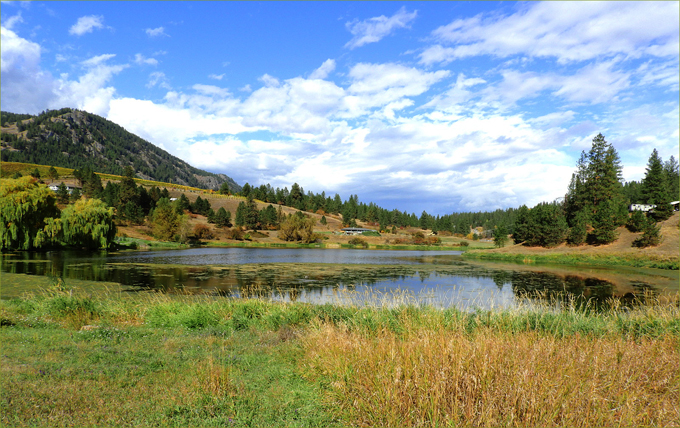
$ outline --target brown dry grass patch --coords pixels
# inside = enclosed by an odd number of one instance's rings
[[[481,331],[472,337],[463,333],[417,329],[400,338],[387,330],[370,337],[338,327],[326,325],[312,331],[303,339],[308,370],[315,376],[329,379],[332,400],[347,417],[346,423],[358,426],[554,426],[566,427],[589,426],[678,426],[679,416],[678,338],[669,336],[659,339],[642,339],[634,341],[619,337],[592,338],[579,336],[556,338],[533,332],[506,334],[491,330]]]

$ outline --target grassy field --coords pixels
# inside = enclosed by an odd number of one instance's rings
[[[621,311],[613,300],[610,312],[596,312],[569,306],[561,312],[537,308],[521,308],[510,311],[469,313],[403,305],[390,309],[382,307],[349,307],[152,294],[127,297],[114,293],[104,296],[52,291],[0,302],[0,336],[3,344],[0,413],[1,426],[578,426],[677,426],[679,418],[679,351],[680,317],[677,305],[657,305]]]
[[[641,249],[633,247],[632,242],[641,234],[628,231],[625,227],[621,227],[617,230],[619,238],[611,244],[598,246],[586,245],[574,247],[563,244],[554,248],[528,247],[509,244],[503,248],[468,252],[464,256],[468,258],[529,263],[545,263],[556,264],[620,266],[644,267],[677,270],[680,268],[680,240],[679,236],[680,224],[680,213],[676,212],[667,220],[659,223],[662,242],[658,246]]]

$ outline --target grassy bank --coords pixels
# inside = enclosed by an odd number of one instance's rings
[[[529,263],[542,263],[576,265],[611,266],[625,266],[662,269],[677,270],[680,268],[680,262],[677,256],[668,256],[649,254],[641,254],[622,253],[618,254],[578,253],[555,253],[551,254],[519,253],[504,253],[484,251],[471,251],[463,254],[464,258],[499,261]]]
[[[569,308],[560,313],[540,308],[522,308],[510,311],[468,313],[424,307],[347,307],[153,294],[131,297],[116,294],[94,297],[82,294],[54,293],[0,301],[0,334],[3,345],[0,414],[2,426],[151,426],[441,426],[662,426],[678,424],[680,318],[677,306],[651,306],[623,311],[612,300],[612,311],[597,313]]]

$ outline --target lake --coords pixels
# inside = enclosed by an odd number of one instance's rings
[[[463,310],[505,308],[548,301],[558,306],[567,299],[580,298],[597,307],[606,306],[611,298],[616,297],[625,305],[638,304],[648,298],[661,299],[674,298],[678,291],[678,272],[653,269],[532,265],[472,261],[463,259],[459,251],[402,251],[333,249],[218,248],[194,248],[185,250],[108,252],[79,252],[69,251],[4,253],[1,258],[2,285],[0,296],[5,299],[20,296],[23,292],[39,291],[46,281],[36,281],[35,276],[49,277],[51,282],[62,281],[68,287],[83,288],[96,293],[99,284],[115,288],[116,292],[129,294],[161,291],[166,293],[240,297],[259,297],[277,300],[315,303],[391,305],[400,303],[427,304],[440,307],[455,306]]]

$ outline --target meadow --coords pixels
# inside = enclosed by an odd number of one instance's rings
[[[371,306],[291,303],[148,293],[131,296],[114,292],[96,295],[71,290],[63,283],[53,283],[46,291],[0,301],[0,337],[3,343],[0,412],[1,426],[530,426],[677,426],[679,419],[679,354],[680,312],[677,303],[624,307],[614,299],[606,311],[595,310],[581,300],[568,301],[561,310],[533,305],[509,310],[464,312],[454,309],[437,310],[408,300]]]

